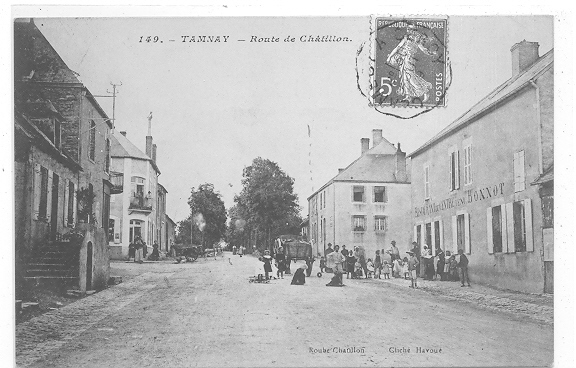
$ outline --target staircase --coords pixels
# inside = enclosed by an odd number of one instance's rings
[[[66,241],[53,241],[41,246],[37,247],[27,264],[27,267],[25,279],[29,281],[34,281],[37,285],[41,283],[55,283],[68,286],[78,285],[79,279],[79,263],[80,247],[77,243]]]

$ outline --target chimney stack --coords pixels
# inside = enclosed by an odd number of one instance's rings
[[[526,69],[534,63],[539,57],[539,44],[536,42],[532,42],[524,40],[512,46],[510,50],[512,55],[512,75],[513,77],[517,75]]]
[[[127,133],[126,131],[120,131],[120,134],[126,137]]]
[[[157,150],[157,146],[158,145],[154,144],[152,146],[152,159],[156,164],[156,156]]]
[[[370,142],[369,138],[361,138],[361,154],[363,154],[367,151],[369,150],[369,142]]]
[[[396,152],[395,155],[395,175],[396,181],[402,182],[406,182],[407,181],[406,158],[406,153],[401,151],[400,147],[400,143],[398,143],[398,147]]]
[[[152,158],[152,151],[153,141],[152,136],[146,136],[146,152],[145,152],[148,157]]]
[[[382,133],[382,129],[374,129],[372,130],[373,136],[373,147],[374,147],[378,146],[381,142],[383,138]]]

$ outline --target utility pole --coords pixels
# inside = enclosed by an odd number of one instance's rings
[[[111,96],[109,95],[94,95],[94,97],[103,97],[112,98],[113,100],[113,110],[112,114],[113,116],[111,120],[112,120],[113,130],[115,127],[115,103],[116,97],[119,92],[116,87],[122,86],[121,80],[119,84],[115,84],[111,82],[109,83],[112,87],[112,92],[110,92],[107,88],[106,93],[112,94]]]

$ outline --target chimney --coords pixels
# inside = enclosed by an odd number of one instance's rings
[[[127,133],[126,131],[120,131],[120,134],[126,137]]]
[[[378,146],[381,142],[383,137],[382,134],[382,129],[374,129],[372,130],[373,138],[373,147],[374,147]]]
[[[152,147],[152,159],[155,163],[156,161],[157,145],[155,144],[153,144]]]
[[[510,50],[512,55],[512,75],[513,77],[517,75],[526,69],[536,61],[539,57],[539,50],[538,52],[539,44],[536,42],[532,42],[524,40],[512,46]]]
[[[398,147],[396,152],[395,155],[395,175],[396,181],[402,182],[406,182],[407,180],[406,161],[406,153],[401,151],[400,147],[400,143],[398,143]]]
[[[369,142],[370,142],[369,138],[362,138],[361,141],[361,154],[363,154],[367,151],[369,150]]]
[[[153,145],[152,140],[153,142],[152,136],[146,136],[146,152],[145,152],[148,157],[152,158],[152,147]]]

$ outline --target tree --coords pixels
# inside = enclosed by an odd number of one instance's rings
[[[187,216],[189,217],[185,219],[179,222],[178,221],[177,234],[175,240],[176,244],[192,244],[191,237],[191,225],[192,223],[191,216]]]
[[[239,238],[236,220],[241,220],[243,227],[240,238],[244,242],[248,241],[252,245],[256,244],[260,249],[268,247],[273,239],[282,234],[297,233],[301,219],[299,213],[298,197],[294,192],[294,179],[288,175],[273,161],[259,157],[253,160],[252,165],[244,169],[242,182],[243,188],[240,194],[235,197],[234,215],[235,219],[231,219],[231,224],[228,232],[229,236],[233,236],[236,242]]]
[[[188,203],[191,210],[191,216],[186,220],[190,221],[190,228],[192,232],[192,244],[200,244],[206,248],[211,247],[218,242],[225,236],[226,228],[226,210],[220,194],[214,190],[214,184],[206,183],[199,186],[198,189],[192,188]]]

